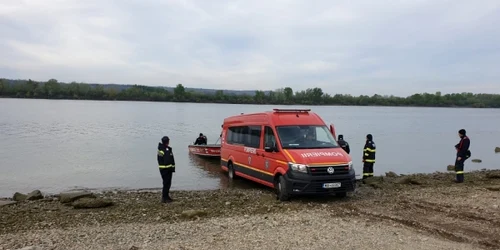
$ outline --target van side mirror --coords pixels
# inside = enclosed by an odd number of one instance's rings
[[[277,148],[275,143],[271,142],[267,142],[264,146],[264,150],[267,152],[278,152]]]

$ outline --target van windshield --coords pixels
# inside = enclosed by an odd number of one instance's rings
[[[291,126],[278,126],[276,127],[279,138],[283,149],[305,149],[328,148],[335,148],[339,147],[338,143],[336,142],[331,133],[326,126],[312,125],[295,125]]]

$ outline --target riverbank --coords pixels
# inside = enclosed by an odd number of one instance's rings
[[[173,191],[174,203],[163,205],[159,203],[160,194],[155,192],[123,191],[105,192],[96,196],[113,202],[113,206],[91,209],[78,209],[61,203],[58,197],[46,197],[40,200],[20,202],[0,207],[0,249],[14,249],[29,246],[38,246],[42,249],[261,249],[324,249],[336,245],[356,249],[494,249],[500,245],[500,170],[470,172],[466,176],[466,183],[458,184],[453,182],[453,174],[443,173],[402,176],[375,177],[367,184],[360,184],[355,194],[344,199],[334,197],[314,198],[297,198],[289,202],[278,202],[270,189],[256,190]]]

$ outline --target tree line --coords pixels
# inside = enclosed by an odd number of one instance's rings
[[[79,83],[61,83],[54,79],[50,79],[46,82],[40,82],[29,80],[16,80],[0,79],[0,97],[23,98],[54,99],[108,100],[142,101],[178,102],[217,103],[244,104],[325,105],[381,106],[410,106],[433,107],[464,107],[487,108],[500,108],[500,94],[455,93],[442,95],[441,92],[431,93],[419,93],[406,97],[374,95],[370,96],[365,95],[357,96],[338,94],[331,95],[323,92],[321,88],[309,88],[305,90],[294,92],[290,86],[273,91],[256,91],[254,95],[239,95],[218,90],[214,93],[204,93],[187,90],[182,84],[178,84],[172,91],[162,87],[154,87],[139,85],[133,85],[125,87],[115,87],[106,85]]]

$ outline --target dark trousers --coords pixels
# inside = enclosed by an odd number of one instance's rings
[[[464,181],[464,165],[465,159],[462,158],[460,161],[456,160],[455,165],[456,181],[461,183],[462,182]]]
[[[367,179],[366,178],[374,176],[373,171],[374,163],[368,162],[364,162],[363,169],[363,179]]]
[[[169,193],[171,185],[172,177],[173,173],[171,169],[160,169],[160,173],[163,181],[162,196],[162,201],[172,200],[170,199]]]

